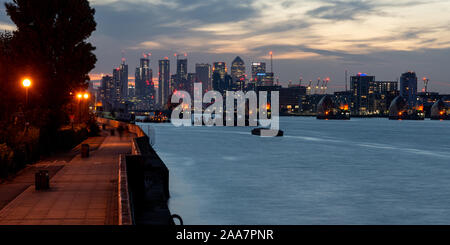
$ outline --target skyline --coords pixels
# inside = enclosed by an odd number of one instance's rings
[[[446,73],[447,65],[450,60],[450,17],[446,14],[450,9],[450,2],[432,1],[399,1],[392,3],[385,1],[312,1],[305,2],[260,0],[256,1],[194,1],[99,0],[90,2],[96,10],[97,29],[90,39],[97,48],[95,52],[99,60],[91,74],[110,73],[113,67],[119,65],[123,51],[130,67],[136,67],[142,52],[152,52],[151,68],[157,72],[157,61],[168,55],[173,60],[173,53],[188,53],[189,65],[189,73],[195,69],[195,63],[211,63],[217,61],[224,61],[229,65],[236,55],[242,57],[248,68],[251,61],[268,61],[268,51],[274,51],[274,72],[286,86],[289,79],[296,83],[301,75],[307,81],[326,76],[331,78],[330,88],[336,90],[344,88],[344,73],[347,69],[350,75],[362,72],[374,75],[380,80],[396,80],[404,71],[415,70],[419,77],[426,77],[430,79],[429,90],[450,93],[450,79]],[[14,29],[5,13],[2,0],[0,23],[0,29]]]

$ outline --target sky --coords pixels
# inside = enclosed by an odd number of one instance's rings
[[[92,78],[96,79],[101,74],[111,73],[113,68],[120,64],[122,55],[126,58],[131,77],[143,53],[151,53],[151,66],[155,77],[158,73],[157,61],[167,56],[172,60],[171,72],[175,71],[175,60],[174,53],[188,54],[188,70],[194,73],[195,63],[212,63],[216,61],[223,61],[230,65],[235,56],[240,56],[247,65],[247,74],[251,62],[266,61],[269,68],[269,51],[273,51],[273,69],[281,84],[287,85],[290,80],[297,84],[301,76],[304,82],[326,77],[331,77],[330,87],[332,91],[342,90],[345,86],[345,69],[351,75],[361,72],[376,76],[376,80],[397,80],[404,71],[415,71],[420,79],[427,76],[430,80],[429,90],[450,93],[450,13],[450,0],[359,0],[209,0],[90,0],[91,4],[96,10],[97,29],[89,40],[97,47],[95,53],[98,59],[96,67],[92,72]],[[15,28],[5,13],[3,4],[6,0],[1,0],[0,29],[12,30]],[[420,88],[424,85],[419,81]]]

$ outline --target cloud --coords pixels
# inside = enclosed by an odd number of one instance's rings
[[[374,5],[369,1],[360,0],[362,1],[330,1],[325,3],[325,6],[321,6],[317,8],[310,10],[306,14],[312,17],[319,18],[334,20],[353,20],[357,18],[355,17],[371,14],[374,9],[375,5]]]
[[[202,62],[213,62],[216,58],[223,60],[234,55],[264,60],[269,50],[273,50],[275,59],[284,64],[309,61],[335,70],[337,65],[348,67],[362,67],[367,64],[388,69],[405,69],[409,66],[415,66],[420,59],[420,53],[431,54],[438,60],[443,61],[444,57],[430,50],[439,50],[446,51],[450,46],[450,17],[447,13],[450,8],[450,1],[400,0],[393,2],[389,0],[318,0],[306,1],[284,0],[224,0],[94,0],[90,1],[97,10],[98,31],[91,40],[107,41],[107,47],[116,45],[117,54],[123,49],[130,54],[139,54],[145,50],[166,56],[174,52],[188,52],[197,55]],[[107,55],[101,45],[97,45],[99,54],[107,60],[111,60],[111,50]],[[296,68],[291,71],[283,70],[282,77],[296,76]],[[397,63],[391,67],[385,67],[392,59]],[[403,59],[398,57],[407,57],[408,52],[413,56]],[[326,63],[336,64],[330,68]],[[385,74],[395,74],[386,70]],[[447,75],[442,74],[442,79]]]
[[[15,25],[2,22],[0,22],[0,30],[5,31],[12,31],[16,30],[16,26]]]

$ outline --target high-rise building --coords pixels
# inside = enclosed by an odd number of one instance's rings
[[[225,62],[214,62],[213,65],[213,72],[212,79],[213,89],[217,91],[223,92],[228,89],[227,82],[231,81],[231,76],[230,79],[226,79],[228,74],[227,73],[227,67]]]
[[[178,90],[177,83],[177,76],[178,75],[174,74],[170,76],[170,85],[169,88],[170,86],[169,98],[175,90]]]
[[[266,75],[266,63],[264,62],[253,62],[251,67],[252,73],[252,78],[251,82],[257,84],[257,85],[261,85],[262,81]]]
[[[150,68],[150,60],[147,58],[141,58],[140,61],[140,66],[136,68],[135,76],[136,96],[140,98],[139,99],[143,100],[152,104],[154,103],[154,85],[152,81],[153,77],[152,71]]]
[[[274,73],[270,72],[265,73],[265,76],[262,77],[262,85],[265,86],[273,86],[274,84]]]
[[[139,67],[136,68],[135,77],[135,95],[139,97],[143,97],[145,94],[146,81],[149,80],[150,72],[150,70],[149,65],[150,67],[149,59],[145,58],[141,58]]]
[[[180,79],[187,79],[188,68],[187,67],[187,60],[186,58],[184,59],[177,59],[177,74]]]
[[[162,108],[163,107],[165,106],[168,100],[170,92],[170,61],[168,58],[163,60],[159,60],[159,71],[158,75],[159,79],[158,78],[159,104]]]
[[[185,87],[185,91],[189,92],[193,98],[194,83],[196,82],[196,73],[188,73],[186,81],[184,87]]]
[[[409,106],[411,107],[415,105],[417,101],[417,77],[415,72],[409,71],[410,72],[403,73],[400,78],[400,95],[407,99]]]
[[[135,84],[131,84],[131,82],[128,86],[128,95],[129,99],[130,97],[134,97],[135,95]]]
[[[350,84],[350,88],[352,97],[351,104],[351,110],[353,114],[358,115],[380,115],[387,114],[388,109],[391,102],[398,94],[398,82],[394,81],[375,81],[375,76],[369,76],[360,72],[358,75],[351,77]]]
[[[196,74],[196,82],[198,83],[202,83],[202,87],[203,91],[207,91],[212,89],[211,78],[212,80],[211,65],[209,64],[196,64],[195,72]]]
[[[214,62],[213,65],[213,73],[215,73],[219,74],[220,77],[223,81],[227,72],[227,67],[225,62]]]
[[[233,60],[233,61],[231,65],[231,75],[233,82],[233,89],[240,90],[242,90],[244,88],[245,84],[245,64],[243,60],[238,56]]]
[[[114,93],[114,100],[118,102],[122,101],[122,102],[126,100],[128,95],[128,65],[126,65],[124,60],[121,65],[115,69],[114,68],[113,73]]]
[[[375,76],[369,76],[360,72],[359,74],[350,78],[351,89],[353,97],[351,108],[355,114],[360,114],[364,115],[368,114],[369,103],[370,83],[373,83],[375,80]]]
[[[100,97],[99,99],[102,103],[103,109],[104,109],[108,107],[107,105],[111,105],[111,104],[115,97],[115,87],[112,76],[107,75],[102,77],[100,84]]]

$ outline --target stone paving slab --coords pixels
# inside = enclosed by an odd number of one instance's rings
[[[133,135],[125,134],[122,138],[108,135],[96,151],[92,151],[89,158],[82,158],[78,155],[65,165],[50,181],[50,190],[42,191],[36,191],[34,185],[30,186],[0,211],[0,225],[94,225],[117,224],[117,201],[118,161],[120,154],[129,154],[131,150],[131,140]]]

